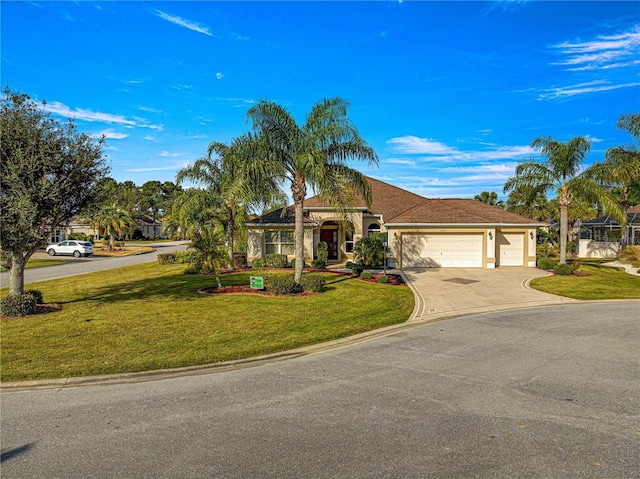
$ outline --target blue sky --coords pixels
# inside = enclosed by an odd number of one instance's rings
[[[536,154],[528,147],[535,137],[548,135],[563,141],[582,134],[593,140],[588,162],[601,160],[608,147],[630,143],[631,137],[615,128],[620,114],[638,112],[640,105],[640,8],[636,1],[570,1],[432,2],[407,0],[363,2],[118,2],[1,2],[1,84],[47,102],[47,109],[56,117],[75,117],[80,130],[106,136],[111,176],[120,181],[174,180],[177,169],[204,155],[211,140],[227,142],[247,131],[246,110],[259,99],[269,99],[287,107],[300,123],[315,101],[338,95],[352,103],[349,115],[380,157],[380,168],[369,169],[363,164],[352,164],[369,175],[428,197],[471,197],[486,189],[499,192],[519,161]]]

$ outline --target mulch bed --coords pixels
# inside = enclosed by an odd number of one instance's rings
[[[12,316],[10,317],[0,314],[0,320],[10,320],[27,318],[45,314],[56,312],[62,310],[62,306],[59,304],[54,303],[50,304],[38,304],[36,312],[34,314],[23,316]]]

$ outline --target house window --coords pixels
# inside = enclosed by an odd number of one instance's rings
[[[380,232],[380,225],[376,223],[372,223],[374,224],[369,225],[367,230],[367,234],[378,233]]]
[[[265,250],[266,254],[277,254],[294,255],[295,253],[294,238],[294,232],[289,230],[274,230],[270,231],[265,231]]]
[[[345,233],[345,252],[348,253],[353,253],[354,244],[353,237],[353,231],[346,228]]]

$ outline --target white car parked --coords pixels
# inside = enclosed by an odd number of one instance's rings
[[[75,257],[79,257],[83,256],[88,257],[95,252],[91,242],[75,240],[69,240],[47,246],[46,251],[50,256],[61,255],[72,255]]]

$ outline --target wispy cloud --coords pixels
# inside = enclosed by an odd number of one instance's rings
[[[410,136],[398,137],[387,140],[387,144],[391,146],[393,152],[403,154],[422,155],[419,160],[425,162],[441,162],[445,163],[501,160],[506,160],[510,159],[515,160],[531,155],[534,151],[530,146],[498,146],[492,145],[487,148],[480,150],[462,150],[431,139],[418,137]]]
[[[161,167],[143,167],[126,169],[125,171],[138,173],[143,172],[169,171],[174,170],[188,166],[188,163],[184,162],[185,163],[181,163],[173,165]]]
[[[564,42],[553,45],[552,48],[558,51],[565,58],[552,64],[567,66],[569,71],[601,70],[636,66],[640,64],[638,57],[640,53],[640,26],[636,25],[629,31],[614,35],[602,35],[593,40],[585,41]]]
[[[68,106],[60,102],[51,102],[45,104],[43,107],[45,111],[64,117],[91,122],[100,122],[112,124],[119,124],[129,128],[136,127],[149,128],[159,130],[163,129],[162,125],[156,125],[150,124],[145,120],[140,118],[130,119],[123,116],[114,114],[94,111],[80,108],[72,109]]]
[[[215,75],[218,80],[221,80],[224,76],[225,75],[221,72],[216,72],[216,74]]]
[[[160,153],[159,156],[164,157],[178,157],[182,155],[182,153],[172,153],[165,150]]]
[[[113,129],[106,129],[101,131],[94,134],[94,136],[100,137],[103,136],[108,139],[123,139],[128,138],[129,134],[121,132],[118,132]]]
[[[158,17],[162,19],[172,23],[183,27],[196,32],[204,34],[208,36],[213,37],[209,27],[205,25],[201,24],[182,18],[178,16],[171,15],[160,10],[154,9]]]
[[[640,86],[640,82],[631,82],[615,84],[605,80],[598,80],[584,83],[562,87],[554,87],[542,90],[539,96],[539,100],[551,100],[570,97],[583,94],[615,90],[618,89],[636,87]]]
[[[383,161],[390,164],[404,165],[405,166],[413,167],[417,166],[415,160],[408,159],[404,159],[390,158],[392,159],[387,159]]]

